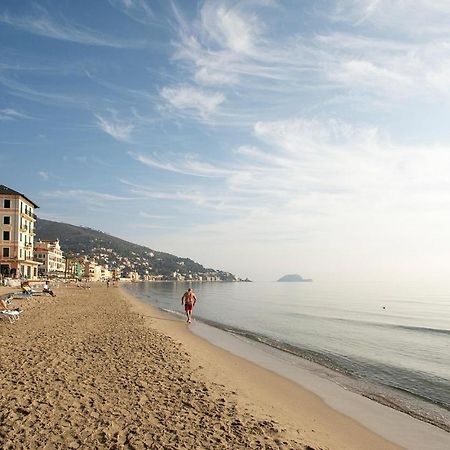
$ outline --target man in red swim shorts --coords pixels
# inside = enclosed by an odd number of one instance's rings
[[[184,304],[186,316],[187,318],[187,322],[190,323],[192,322],[192,311],[195,304],[197,300],[197,298],[195,294],[190,287],[185,293],[184,293],[182,297],[181,302],[182,306]]]

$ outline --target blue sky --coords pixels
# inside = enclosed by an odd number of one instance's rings
[[[96,228],[131,241],[198,260],[205,265],[260,279],[273,279],[291,271],[317,279],[333,278],[404,279],[423,277],[446,278],[450,248],[450,126],[450,3],[444,0],[228,1],[201,1],[100,0],[93,2],[3,0],[0,5],[0,148],[1,182],[32,197],[41,207],[39,217]]]

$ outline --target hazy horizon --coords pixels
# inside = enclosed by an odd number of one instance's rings
[[[183,2],[179,1],[103,0],[94,3],[4,0],[0,6],[0,164],[3,169],[1,183],[26,194],[41,207],[37,212],[42,218],[91,227],[124,239],[195,260],[204,265],[258,280],[273,280],[292,272],[316,280],[447,281],[450,246],[450,137],[447,126],[450,115],[450,3],[434,0],[343,0],[310,2],[263,0]]]

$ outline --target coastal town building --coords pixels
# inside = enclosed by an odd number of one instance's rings
[[[103,281],[114,278],[114,271],[109,270],[108,265],[103,265],[99,264],[93,259],[89,259],[86,257],[84,257],[83,264],[84,264],[83,277],[87,278],[91,281]]]
[[[63,258],[63,253],[61,249],[59,239],[55,240],[40,240],[35,243],[34,252],[35,260],[39,262],[38,273],[40,276],[57,275],[62,275],[65,271],[65,262]]]
[[[4,185],[0,185],[0,274],[4,277],[20,278],[25,277],[29,279],[37,279],[39,262],[34,261],[34,252],[33,247],[34,241],[36,216],[33,211],[39,206],[23,194],[16,191]]]
[[[86,259],[85,262],[84,272],[84,276],[92,281],[99,281],[101,277],[101,268],[94,260],[90,260]]]
[[[66,277],[80,279],[84,276],[85,257],[75,257],[70,255],[64,258],[65,267],[64,272]]]
[[[100,279],[103,280],[113,279],[112,273],[108,268],[108,266],[100,266]]]
[[[111,272],[112,274],[112,278],[115,279],[120,279],[121,277],[121,269],[119,268],[114,268]]]
[[[129,272],[128,277],[126,277],[132,281],[138,281],[140,280],[140,276],[138,272],[136,272],[132,271],[134,272]]]

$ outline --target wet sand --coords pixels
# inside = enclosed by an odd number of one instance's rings
[[[0,369],[2,380],[0,395],[0,442],[3,449],[103,448],[202,449],[303,449],[389,449],[398,448],[351,419],[327,406],[319,397],[295,383],[210,344],[189,331],[185,323],[165,315],[148,305],[143,304],[116,288],[94,285],[90,291],[72,286],[56,290],[58,297],[39,297],[15,301],[24,311],[20,320],[11,325],[3,318],[0,323]]]

